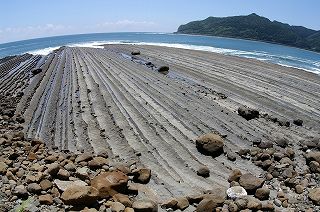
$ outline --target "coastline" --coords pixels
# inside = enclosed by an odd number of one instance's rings
[[[208,35],[198,34],[194,34],[190,33],[190,34],[175,32],[171,33],[174,34],[181,35],[198,36],[210,37],[223,38],[229,39],[242,40],[246,41],[259,42],[268,44],[272,44],[282,46],[288,47],[296,49],[302,50],[313,53],[320,54],[320,51],[315,51],[308,49],[306,49],[290,45],[286,45],[281,43],[274,42],[263,40],[249,39],[249,38],[247,39],[239,37],[232,37],[216,36]]]

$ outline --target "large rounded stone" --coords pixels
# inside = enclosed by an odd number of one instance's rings
[[[252,120],[250,119],[258,118],[259,116],[259,111],[257,110],[242,106],[238,108],[238,114],[247,120]]]
[[[241,171],[239,169],[236,169],[232,170],[232,171],[230,175],[229,174],[228,182],[230,182],[234,181],[238,182],[240,178],[242,175]]]
[[[320,151],[311,151],[306,154],[306,159],[309,161],[315,161],[319,163],[320,163]]]
[[[313,188],[315,189],[310,189],[309,191],[309,195],[308,195],[310,199],[315,203],[313,204],[320,205],[320,188]]]
[[[257,190],[256,189],[261,187],[264,182],[264,180],[256,177],[253,175],[249,173],[242,175],[239,180],[240,185],[245,188],[247,192],[252,193],[253,193]]]
[[[219,154],[223,153],[223,149],[224,143],[222,137],[219,135],[214,133],[211,133],[203,135],[196,139],[196,146],[199,152],[200,152],[207,155],[216,156],[221,155]]]
[[[68,205],[76,205],[74,206],[81,205],[90,205],[94,203],[99,197],[99,193],[98,190],[93,187],[89,186],[70,186],[62,193],[61,198],[64,203]]]
[[[232,186],[234,187],[229,187],[231,188],[227,189],[227,196],[232,199],[236,199],[240,197],[246,196],[247,194],[246,190],[243,187],[239,186]]]
[[[210,176],[210,171],[208,167],[207,166],[204,166],[200,167],[197,171],[197,175],[204,177],[205,177],[205,178]]]
[[[129,177],[122,172],[118,171],[112,171],[110,172],[105,172],[95,177],[91,180],[91,186],[95,188],[99,191],[99,196],[103,198],[106,198],[112,196],[117,193],[125,193],[127,189],[128,178]]]
[[[139,201],[135,201],[132,205],[132,209],[133,208],[135,212],[156,212],[158,211],[158,207],[156,203],[150,200],[137,200]]]
[[[133,181],[139,183],[145,184],[149,182],[151,177],[151,170],[146,168],[143,168],[133,171],[133,177],[134,175]]]
[[[270,191],[268,188],[258,188],[255,193],[255,195],[258,199],[262,200],[266,200],[269,199]]]

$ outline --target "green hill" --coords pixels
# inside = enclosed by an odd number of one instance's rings
[[[255,40],[276,43],[305,49],[320,52],[320,31],[310,29],[300,26],[294,26],[276,21],[271,21],[254,13],[247,16],[219,17],[209,17],[205,20],[195,21],[180,26],[176,33],[204,35],[237,38]]]

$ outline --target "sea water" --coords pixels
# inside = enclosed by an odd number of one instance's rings
[[[217,37],[187,35],[168,33],[140,33],[131,32],[129,33],[101,33],[89,34],[71,35],[32,39],[28,40],[0,44],[0,58],[6,56],[27,53],[45,55],[62,46],[76,46],[85,47],[102,48],[100,44],[124,44],[147,45],[155,45],[179,48],[199,50],[219,53],[223,54],[255,59],[290,67],[293,67],[320,74],[320,54],[318,53],[291,47],[255,41]]]

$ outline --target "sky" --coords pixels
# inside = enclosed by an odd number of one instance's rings
[[[253,13],[275,20],[294,25],[299,25],[318,30],[320,30],[320,0],[1,0],[0,7],[0,43],[8,42],[26,39],[61,35],[87,33],[108,32],[175,32],[179,25],[192,21],[204,19],[210,16],[221,17],[239,15],[247,15]]]

